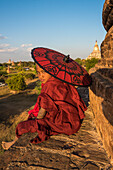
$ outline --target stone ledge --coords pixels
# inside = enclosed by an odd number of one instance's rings
[[[97,132],[96,129],[95,125],[93,121],[93,115],[91,111],[89,106],[86,112],[86,116],[83,122],[80,131],[75,134],[69,136],[67,135],[61,134],[54,136],[53,136],[48,140],[39,144],[30,144],[26,145],[26,138],[33,137],[38,134],[31,134],[30,136],[26,134],[21,137],[12,147],[1,156],[0,157],[0,168],[3,169],[14,169],[18,170],[23,169],[21,170],[27,169],[29,170],[34,169],[38,170],[45,169],[67,170],[76,169],[90,169],[94,170],[105,169],[110,169],[112,166],[103,147],[100,137]]]
[[[93,92],[98,96],[105,98],[105,100],[108,100],[112,105],[113,103],[113,69],[109,69],[105,68],[107,69],[100,69],[96,71],[97,72],[91,74],[92,78],[92,83],[91,87],[90,87]]]
[[[97,72],[103,76],[105,77],[103,78],[106,78],[113,83],[113,68],[109,69],[111,68],[101,68],[103,69],[98,69]]]

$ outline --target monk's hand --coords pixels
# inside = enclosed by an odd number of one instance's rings
[[[46,114],[46,110],[42,108],[41,107],[38,113],[37,119],[43,119]]]
[[[33,120],[37,119],[37,117],[33,116],[32,119]]]

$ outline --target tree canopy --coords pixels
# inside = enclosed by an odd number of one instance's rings
[[[99,60],[100,59],[95,58],[84,60],[86,59],[76,58],[75,61],[82,66],[85,67],[85,68],[88,72],[91,68],[95,67],[95,64],[97,64]]]

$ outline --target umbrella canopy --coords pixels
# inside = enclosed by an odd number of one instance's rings
[[[55,51],[51,49],[39,47],[37,48],[35,48],[31,51],[32,57],[37,64],[48,73],[54,77],[66,83],[68,83],[72,85],[83,86],[87,86],[91,84],[91,78],[85,69],[80,65],[68,56],[65,55],[59,52]]]

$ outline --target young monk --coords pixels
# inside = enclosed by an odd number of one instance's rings
[[[34,117],[38,119],[42,119],[45,115],[46,113],[45,109],[41,108],[40,107],[40,111],[37,107],[37,102],[33,110],[31,110],[27,113],[30,113],[30,117],[29,115],[28,119],[32,118],[33,119]],[[45,84],[52,76],[45,72],[37,65],[36,64],[36,68],[38,75],[38,76],[41,82]],[[2,144],[2,147],[6,150],[8,150],[18,139],[18,134],[13,141],[9,142],[4,142],[3,140]],[[30,122],[31,126],[26,128],[26,126],[24,130],[28,132],[30,130],[30,127],[32,132],[32,124],[33,124],[35,123],[36,125],[35,120],[31,120],[33,121],[29,120],[31,121],[27,121]],[[19,126],[21,126],[21,122],[20,125],[17,126],[16,131],[18,133]],[[26,120],[25,127],[27,122]],[[24,124],[23,121],[22,124]],[[33,112],[34,114],[31,113]],[[28,129],[29,127],[29,130]]]
[[[36,144],[40,143],[50,138],[50,136],[59,134],[63,134],[70,135],[76,133],[80,128],[81,124],[81,120],[83,120],[85,116],[84,113],[87,109],[86,105],[85,104],[79,95],[75,87],[72,85],[62,81],[45,72],[45,70],[41,68],[39,63],[38,65],[37,63],[36,68],[39,79],[42,83],[42,89],[40,95],[39,95],[36,103],[34,109],[29,111],[29,115],[28,120],[19,123],[16,128],[16,135],[15,139],[11,142],[2,142],[2,147],[7,150],[8,149],[16,142],[21,135],[30,132],[32,133],[37,132],[37,136],[29,142]],[[47,64],[47,69],[49,70],[51,69],[50,65]],[[42,54],[40,55],[37,53],[39,57],[41,56],[42,58]]]
[[[2,147],[6,150],[10,148],[18,139],[21,135],[25,133],[30,132],[35,133],[33,132],[38,132],[38,136],[34,139],[31,140],[31,143],[40,143],[50,138],[51,135],[54,135],[63,133],[69,135],[76,133],[79,129],[81,125],[80,120],[84,118],[85,117],[84,112],[87,109],[83,101],[80,97],[77,91],[74,86],[70,85],[59,80],[53,77],[49,74],[47,73],[37,65],[36,67],[39,79],[43,83],[43,87],[41,93],[38,97],[37,102],[34,109],[30,115],[27,121],[20,122],[17,127],[16,130],[16,135],[15,139],[11,142],[2,142]],[[38,110],[37,106],[38,107],[39,105],[39,113]],[[34,115],[36,119],[31,119],[34,118]],[[35,114],[31,114],[34,112]],[[38,106],[37,105],[38,102]]]

